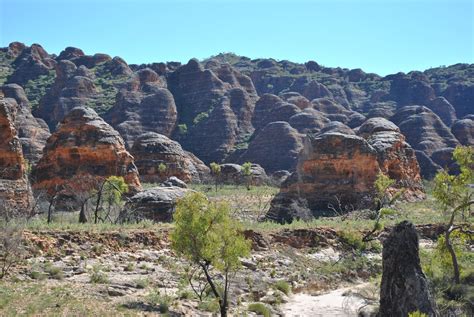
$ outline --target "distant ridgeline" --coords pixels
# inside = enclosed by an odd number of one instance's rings
[[[195,179],[207,168],[201,166],[213,162],[242,164],[249,161],[263,167],[267,174],[299,171],[305,175],[303,159],[307,159],[315,164],[322,160],[322,156],[343,155],[347,164],[353,150],[364,156],[376,168],[417,191],[418,175],[430,179],[441,167],[456,168],[451,159],[452,149],[458,145],[474,145],[474,64],[461,64],[430,69],[423,72],[398,73],[384,77],[358,69],[329,68],[312,61],[302,64],[271,59],[251,59],[233,54],[221,54],[202,61],[193,59],[184,65],[176,62],[129,65],[122,59],[104,54],[86,55],[78,48],[68,47],[57,55],[47,53],[38,43],[30,46],[15,42],[0,50],[0,84],[6,106],[16,109],[15,123],[24,158],[33,166],[41,159],[48,138],[74,107],[90,107],[122,137],[127,151],[131,151],[135,143],[135,156],[146,153],[146,159],[134,158],[146,165],[137,168],[146,172],[149,179],[154,179],[154,158],[150,153],[157,153],[156,163],[172,163],[177,175],[186,175],[187,180]],[[319,144],[338,146],[342,141],[353,147],[342,151],[321,150],[313,147]],[[371,118],[378,118],[370,127],[370,133],[359,130]],[[401,164],[408,173],[400,176],[392,164]],[[345,137],[320,137],[325,133],[341,134]],[[172,154],[164,154],[164,148],[172,148]],[[414,183],[405,178],[408,174],[415,177]],[[156,133],[163,136],[150,135],[144,137],[144,133]],[[180,171],[192,165],[193,171]],[[152,144],[148,151],[142,144]],[[52,143],[47,148],[54,152]]]

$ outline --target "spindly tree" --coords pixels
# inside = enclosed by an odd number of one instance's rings
[[[450,175],[445,169],[437,174],[434,181],[435,184],[433,194],[442,207],[444,213],[450,215],[444,237],[444,241],[446,249],[449,253],[452,262],[454,279],[454,283],[460,284],[460,270],[455,249],[452,243],[451,234],[456,231],[472,234],[470,219],[470,215],[466,216],[464,224],[456,224],[460,215],[464,215],[466,211],[470,211],[470,206],[474,204],[474,194],[471,186],[474,182],[474,147],[465,146],[467,147],[457,146],[453,153],[453,157],[461,169],[459,175]]]
[[[214,178],[215,184],[215,189],[217,193],[219,179],[221,172],[221,166],[217,163],[213,162],[209,164],[211,165],[210,166],[211,172]]]
[[[193,265],[200,269],[203,273],[213,295],[218,299],[219,303],[221,316],[227,316],[229,292],[232,278],[241,266],[240,258],[250,255],[250,244],[241,233],[239,223],[230,217],[229,206],[223,203],[211,202],[202,193],[191,193],[179,201],[173,218],[175,226],[171,235],[172,247],[176,253],[184,257]],[[222,274],[217,275],[213,274],[216,270]]]
[[[247,162],[242,165],[242,171],[241,171],[245,179],[247,190],[250,190],[251,180],[252,172],[251,167],[252,169],[252,164],[249,162]]]

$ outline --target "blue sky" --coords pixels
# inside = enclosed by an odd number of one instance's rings
[[[32,0],[0,0],[0,46],[6,46],[13,41],[20,41],[27,44],[40,43],[48,52],[58,54],[64,47],[73,46],[81,48],[88,54],[99,52],[122,57],[129,63],[142,63],[162,61],[174,61],[187,62],[191,57],[203,58],[223,52],[231,52],[253,58],[270,57],[300,62],[314,60],[323,65],[334,67],[360,68],[383,75],[400,71],[418,70],[461,62],[474,63],[474,0],[271,0],[194,0]]]

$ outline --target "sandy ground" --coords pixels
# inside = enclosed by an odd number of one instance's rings
[[[320,317],[318,316],[343,317],[349,317],[358,316],[358,309],[366,305],[366,301],[360,297],[348,294],[352,288],[342,288],[330,292],[324,295],[314,296],[302,293],[292,295],[289,300],[282,308],[283,315],[288,317],[305,316]]]

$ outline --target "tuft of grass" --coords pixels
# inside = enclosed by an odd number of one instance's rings
[[[151,304],[159,307],[159,309],[160,313],[165,314],[169,312],[169,306],[171,305],[173,298],[170,296],[165,294],[161,294],[160,290],[158,289],[154,289],[149,293],[147,297],[147,301]]]
[[[107,284],[109,283],[109,279],[107,274],[104,272],[103,271],[101,266],[97,265],[96,264],[93,268],[93,269],[90,276],[90,282],[96,284]]]
[[[131,262],[130,261],[124,269],[125,272],[131,272],[135,270],[135,264]]]
[[[137,289],[144,289],[148,287],[150,283],[149,279],[145,278],[140,278],[135,281],[135,285]]]
[[[281,280],[279,280],[273,284],[273,288],[282,292],[286,295],[289,295],[291,291],[291,287],[289,283],[285,281]]]
[[[248,311],[256,313],[259,316],[269,317],[271,316],[271,312],[270,310],[265,304],[261,303],[253,303],[248,305]]]

